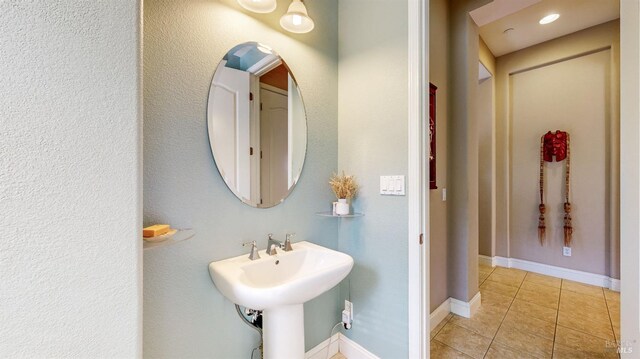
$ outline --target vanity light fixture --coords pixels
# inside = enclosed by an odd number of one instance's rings
[[[237,0],[240,5],[244,8],[250,11],[258,13],[268,13],[272,12],[276,9],[277,5],[276,0]]]
[[[548,24],[557,20],[560,16],[559,14],[555,13],[546,16],[539,20],[539,24],[543,25]]]
[[[281,17],[280,22],[281,27],[290,32],[297,33],[306,33],[312,31],[315,25],[313,20],[308,16],[307,10],[305,6],[301,0],[293,0],[288,9],[287,13]]]

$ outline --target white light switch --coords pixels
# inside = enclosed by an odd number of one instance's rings
[[[405,176],[380,176],[380,194],[385,195],[393,195],[400,196],[405,195]]]
[[[447,192],[446,188],[443,188],[442,191],[442,201],[446,201],[447,197]]]

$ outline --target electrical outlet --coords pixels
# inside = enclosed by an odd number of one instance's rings
[[[346,330],[350,329],[353,321],[353,303],[347,300],[345,300],[345,307],[343,311],[342,312],[342,319],[343,325]]]
[[[570,257],[571,255],[571,247],[563,247],[563,256],[567,256]]]

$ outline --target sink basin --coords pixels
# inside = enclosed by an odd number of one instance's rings
[[[264,250],[259,252],[261,259],[249,260],[248,254],[209,263],[209,271],[214,284],[225,297],[236,304],[249,308],[263,311],[263,334],[264,358],[269,359],[303,359],[305,355],[304,348],[304,321],[303,304],[329,290],[345,278],[353,267],[353,259],[349,255],[304,241],[292,244],[293,250],[288,252],[279,249],[277,255],[269,256]],[[328,313],[328,315],[338,315],[338,313]]]
[[[285,252],[279,249],[277,255],[271,256],[267,255],[264,250],[259,252],[261,258],[257,260],[250,260],[246,254],[236,257],[209,263],[209,271],[212,279],[216,286],[225,297],[234,303],[251,309],[262,310],[284,305],[301,304],[314,298],[332,288],[345,278],[353,267],[353,260],[349,255],[304,241],[292,244],[293,251]]]

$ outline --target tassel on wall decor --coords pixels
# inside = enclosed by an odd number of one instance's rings
[[[566,159],[565,168],[565,183],[564,224],[564,246],[569,247],[571,243],[573,231],[571,214],[571,203],[569,202],[570,184],[570,137],[568,133],[563,131],[557,130],[554,134],[550,131],[541,137],[540,154],[540,182],[540,197],[538,231],[538,238],[542,246],[544,244],[546,237],[545,217],[546,207],[544,203],[544,162],[553,162],[555,156],[555,161],[559,162]]]

